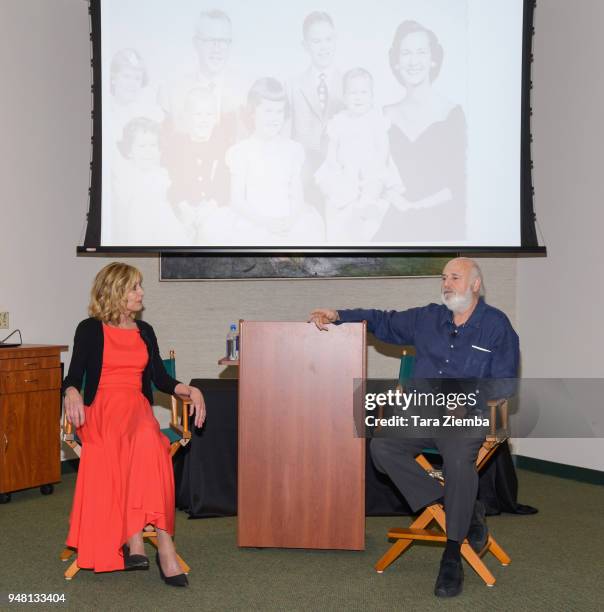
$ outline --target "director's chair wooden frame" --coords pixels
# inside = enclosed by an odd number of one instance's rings
[[[188,411],[192,403],[189,397],[173,395],[171,399],[171,412],[170,431],[174,433],[168,436],[172,440],[170,448],[171,458],[182,447],[187,445],[191,439],[191,432],[189,428]],[[74,432],[72,426],[64,413],[62,428],[62,441],[73,449],[76,455],[80,458],[81,450],[81,445]],[[143,539],[148,541],[158,550],[157,532],[152,525],[147,525],[143,530]],[[65,571],[64,576],[66,580],[71,580],[80,569],[76,558]],[[68,561],[77,551],[66,546],[60,555],[60,559],[64,562]],[[190,566],[177,554],[178,561],[184,573],[189,574]],[[174,353],[170,350],[170,359],[174,360]],[[181,408],[179,416],[179,407]]]
[[[390,565],[406,550],[416,541],[424,541],[445,543],[447,539],[446,532],[446,516],[442,504],[434,504],[425,508],[422,512],[411,524],[408,528],[391,528],[388,533],[388,538],[395,541],[385,554],[378,560],[374,567],[378,573],[382,573]],[[479,450],[476,462],[477,471],[481,470],[500,444],[508,438],[507,432],[508,422],[507,401],[489,401],[490,419],[490,431]],[[488,552],[494,555],[503,566],[511,564],[511,559],[489,532],[488,541],[482,551],[476,553],[465,538],[461,546],[461,554],[469,564],[483,580],[487,586],[494,586],[496,579],[481,559]],[[415,459],[429,474],[435,478],[444,486],[444,480],[441,472],[435,469],[423,454],[419,454]],[[498,411],[501,418],[501,429],[497,430],[497,421]],[[437,524],[438,529],[427,529],[433,521]]]

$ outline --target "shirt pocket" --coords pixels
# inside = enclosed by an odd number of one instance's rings
[[[490,372],[490,366],[492,357],[492,353],[488,350],[482,350],[478,348],[470,347],[468,356],[466,360],[464,371],[464,375],[469,378],[487,378]]]

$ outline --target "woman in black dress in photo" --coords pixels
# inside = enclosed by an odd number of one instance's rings
[[[404,21],[397,28],[390,51],[390,63],[393,74],[405,89],[404,97],[399,101],[384,108],[384,113],[391,123],[389,138],[391,154],[406,190],[403,198],[393,202],[373,240],[381,242],[419,242],[460,241],[465,239],[466,177],[466,121],[463,109],[436,92],[432,86],[441,69],[444,52],[435,34],[415,21]]]

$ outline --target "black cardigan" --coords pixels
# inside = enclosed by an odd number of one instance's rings
[[[97,391],[102,369],[104,345],[104,338],[102,322],[94,318],[88,318],[79,323],[76,329],[71,361],[68,373],[63,382],[62,389],[63,395],[69,386],[81,390],[84,374],[86,374],[86,379],[84,393],[84,405],[91,406]],[[143,321],[135,320],[136,324],[147,347],[149,359],[142,376],[142,392],[152,405],[153,404],[152,381],[160,391],[173,395],[176,385],[180,383],[167,374],[160,355],[157,340],[152,326]]]

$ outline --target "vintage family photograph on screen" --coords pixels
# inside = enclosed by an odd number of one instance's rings
[[[102,0],[103,61],[103,244],[139,246],[349,246],[462,244],[467,240],[468,56],[468,0],[385,0],[377,4],[331,0],[276,5],[268,0],[255,1],[180,2],[177,9],[168,0],[142,5],[136,0]]]

